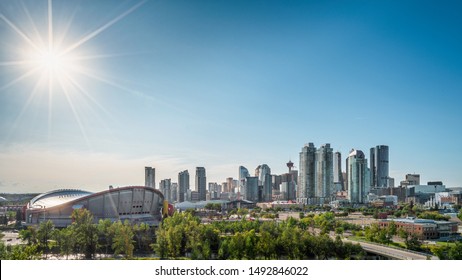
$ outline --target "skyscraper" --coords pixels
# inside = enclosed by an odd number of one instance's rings
[[[199,201],[205,201],[206,199],[206,171],[204,167],[196,167],[196,171],[195,184],[196,190],[199,194]]]
[[[246,178],[250,176],[248,169],[243,166],[239,166],[239,182],[238,199],[242,198],[239,196],[244,195],[245,195],[246,189],[245,191],[246,185]]]
[[[171,198],[173,202],[177,202],[178,200],[178,183],[174,182],[172,183],[171,184]]]
[[[246,184],[245,195],[245,199],[253,202],[257,202],[258,200],[258,177],[250,177],[250,176],[246,178]]]
[[[259,187],[261,191],[261,195],[260,200],[266,202],[272,201],[272,181],[271,170],[269,166],[265,164],[262,164],[257,167],[255,171],[255,176],[258,177],[258,181]]]
[[[343,183],[342,168],[341,163],[342,165],[341,154],[340,152],[335,152],[333,156],[333,177],[334,185],[338,185],[340,190],[345,190],[344,184]]]
[[[145,167],[145,186],[148,187],[155,188],[155,168],[151,167]]]
[[[316,153],[316,166],[315,197],[320,198],[319,202],[322,203],[329,202],[335,192],[334,193],[333,174],[333,150],[330,146],[330,144],[325,144],[318,149]]]
[[[189,188],[189,174],[188,170],[184,170],[178,174],[178,202],[184,202],[187,195],[185,194],[188,192]]]
[[[359,150],[352,149],[350,153],[347,161],[348,165],[348,171],[347,175],[348,179],[348,197],[351,203],[361,204],[366,202],[366,197],[369,186],[367,186],[369,183],[368,175],[367,160],[363,152]]]
[[[171,183],[171,179],[163,179],[165,180],[161,180],[159,185],[159,189],[162,193],[164,195],[164,199],[168,201],[169,202],[173,202],[172,197],[171,192],[172,194]]]
[[[297,191],[297,200],[302,203],[309,203],[309,199],[315,197],[315,171],[316,153],[316,149],[313,143],[310,143],[305,145],[300,153],[299,175]]]
[[[296,191],[298,172],[297,170],[292,170],[293,166],[294,166],[292,162],[290,160],[287,164],[288,170],[290,172],[280,175],[280,182],[281,180],[280,187],[280,195],[281,199],[286,200],[295,200],[296,198]]]
[[[381,188],[388,187],[389,169],[389,147],[385,145],[380,145],[370,149],[370,160],[371,182],[371,187],[379,187]]]

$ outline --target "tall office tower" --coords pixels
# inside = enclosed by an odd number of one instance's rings
[[[370,149],[370,159],[371,181],[371,187],[378,187],[382,188],[384,187],[388,187],[389,169],[389,147],[385,145],[380,145]]]
[[[353,149],[350,153],[348,159],[348,171],[347,175],[348,179],[348,196],[350,203],[357,204],[366,203],[366,197],[369,186],[367,186],[370,182],[368,176],[369,171],[367,165],[367,159],[362,151]]]
[[[310,143],[305,145],[300,153],[299,176],[298,181],[297,196],[297,200],[302,203],[311,203],[309,200],[315,196],[315,171],[316,153],[316,149],[313,143]]]
[[[261,190],[261,195],[260,200],[266,202],[272,201],[272,181],[271,170],[269,166],[265,164],[261,164],[263,165],[260,165],[256,168],[255,173],[256,177],[258,177],[258,183]]]
[[[342,164],[341,157],[341,153],[339,152],[335,152],[333,156],[334,156],[333,161],[333,180],[335,185],[338,185],[340,190],[344,190],[342,171],[341,164]]]
[[[164,199],[168,201],[168,202],[172,202],[171,189],[171,179],[163,179],[165,180],[161,180],[159,184],[159,189],[162,193],[164,195]]]
[[[211,182],[209,183],[208,184],[208,191],[210,195],[210,199],[218,199],[220,195],[219,186],[216,182]]]
[[[185,201],[187,197],[187,193],[189,190],[189,174],[188,170],[184,170],[178,174],[178,202],[183,202]]]
[[[226,182],[224,182],[220,185],[222,185],[222,192],[227,193],[229,188],[228,187],[228,183]]]
[[[280,191],[280,186],[282,182],[282,175],[274,175],[273,173],[272,178],[272,186],[273,192],[276,191]]]
[[[318,201],[321,203],[329,202],[335,192],[334,193],[333,174],[333,150],[330,146],[330,144],[325,144],[318,149],[316,153],[316,181],[315,196],[321,199]]]
[[[232,177],[228,177],[226,180],[228,192],[234,193],[232,192],[234,192],[233,187],[233,179]]]
[[[197,192],[199,193],[199,201],[205,201],[206,199],[206,171],[204,167],[196,167],[195,187]]]
[[[151,167],[145,167],[145,186],[148,187],[155,188],[155,168]]]
[[[259,190],[258,181],[258,177],[252,177],[250,176],[246,178],[245,199],[253,202],[257,202],[258,200],[258,188]]]
[[[248,169],[243,166],[239,166],[239,186],[238,195],[238,199],[241,199],[241,196],[245,196],[245,195],[246,189],[245,191],[246,185],[246,178],[250,176]]]
[[[348,189],[347,176],[347,172],[342,172],[343,191],[347,191]]]
[[[171,196],[172,202],[177,202],[178,200],[178,184],[174,182],[172,183],[171,184]]]

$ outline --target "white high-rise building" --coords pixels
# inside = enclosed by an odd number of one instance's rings
[[[348,198],[352,204],[361,204],[366,202],[366,197],[369,189],[370,181],[368,177],[369,175],[369,170],[367,166],[367,159],[362,151],[353,149],[350,153],[347,161],[348,165],[348,171],[347,175],[348,179]]]

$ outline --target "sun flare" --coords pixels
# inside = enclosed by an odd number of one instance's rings
[[[84,139],[88,143],[87,137],[81,111],[82,106],[78,102],[86,102],[91,105],[95,105],[104,112],[108,111],[92,95],[88,87],[97,82],[121,88],[116,81],[106,78],[104,74],[97,71],[97,66],[90,64],[98,58],[116,56],[109,54],[100,55],[85,50],[84,45],[143,5],[147,0],[141,1],[99,27],[89,31],[80,37],[69,36],[71,25],[75,12],[70,16],[69,21],[63,21],[53,22],[53,0],[46,0],[47,5],[45,21],[37,20],[37,24],[26,5],[22,2],[18,1],[17,11],[22,11],[23,19],[19,21],[20,17],[9,15],[0,10],[0,25],[9,29],[18,41],[11,53],[11,59],[0,61],[0,66],[19,70],[18,74],[0,86],[0,92],[8,89],[18,84],[23,86],[23,92],[29,95],[15,122],[15,126],[22,117],[27,108],[37,99],[49,101],[45,104],[48,110],[48,137],[51,137],[53,119],[57,119],[53,115],[53,107],[65,105],[58,102],[67,102],[71,113],[74,117]],[[28,88],[27,84],[32,80],[32,87]]]

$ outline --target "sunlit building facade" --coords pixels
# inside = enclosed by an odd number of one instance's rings
[[[347,161],[348,167],[348,171],[347,175],[348,179],[348,198],[351,204],[361,204],[366,202],[366,198],[369,187],[367,185],[369,184],[370,180],[367,178],[369,174],[367,164],[367,159],[362,151],[353,149],[350,153]]]
[[[142,186],[127,186],[129,187],[111,188],[105,191],[94,193],[86,191],[65,189],[66,190],[56,190],[41,194],[35,197],[27,204],[26,211],[26,225],[36,225],[49,220],[57,227],[66,227],[72,223],[71,213],[77,209],[86,209],[90,211],[94,218],[93,222],[97,224],[100,219],[108,219],[112,221],[123,221],[128,220],[132,223],[144,223],[152,225],[156,225],[160,222],[162,217],[161,212],[163,206],[164,196],[159,190],[153,188]]]

